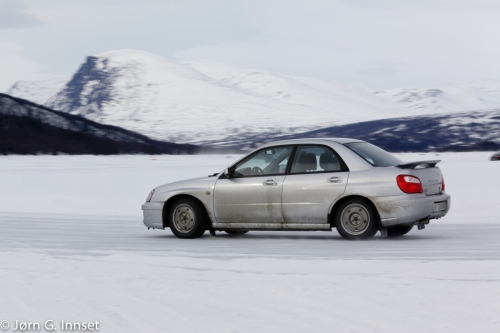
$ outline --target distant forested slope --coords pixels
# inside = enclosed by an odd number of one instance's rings
[[[239,142],[235,139],[232,144],[244,146],[249,142],[253,142],[253,146],[257,146],[261,143],[269,141],[290,139],[332,137],[341,137],[358,139],[370,142],[386,150],[394,152],[465,151],[483,151],[500,150],[500,110],[491,110],[489,111],[475,111],[435,115],[431,116],[427,115],[370,121],[338,126],[328,127],[312,131],[286,135],[248,138],[246,142]]]
[[[145,136],[114,126],[100,124],[79,116],[61,112],[21,99],[4,94],[0,94],[0,154],[96,154],[100,155],[117,154],[134,154],[138,153],[153,154],[190,154],[202,151],[200,147],[193,145],[171,143],[153,140]]]

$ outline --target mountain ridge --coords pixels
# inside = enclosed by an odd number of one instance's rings
[[[153,140],[144,135],[131,132],[115,126],[99,124],[82,117],[61,112],[24,100],[0,93],[0,154],[112,154],[135,153],[158,154],[164,153],[171,154],[229,152],[240,152],[256,148],[266,142],[301,138],[332,137],[346,137],[365,140],[392,152],[408,152],[481,151],[500,150],[500,109],[493,110],[433,115],[426,115],[378,120],[323,128],[307,132],[283,135],[279,133],[271,134],[260,134],[253,137],[242,138],[237,135],[228,139],[221,148],[200,147],[189,145],[181,145]]]
[[[284,135],[367,121],[470,110],[475,111],[500,107],[500,84],[495,81],[486,81],[475,84],[457,84],[429,89],[405,88],[380,91],[331,81],[277,74],[259,70],[242,68],[206,61],[177,62],[155,54],[133,50],[116,50],[88,57],[71,78],[43,104],[48,107],[72,114],[80,115],[103,124],[111,124],[146,135],[156,140],[186,143],[223,145],[232,138],[239,136],[241,140],[258,136]],[[30,85],[25,83],[26,91],[18,87],[15,93],[21,95],[30,95]]]

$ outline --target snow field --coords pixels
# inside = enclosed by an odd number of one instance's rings
[[[185,179],[200,177],[220,171],[240,159],[241,155],[204,155],[158,156],[156,161],[145,155],[120,156],[0,156],[0,212],[8,212],[112,216],[142,216],[141,206],[151,189],[163,184]],[[394,154],[403,161],[434,159],[443,160],[438,165],[443,172],[447,190],[452,195],[452,209],[445,218],[433,223],[497,223],[499,215],[495,207],[498,203],[499,163],[488,161],[493,152],[475,152],[471,153],[428,153]]]
[[[359,260],[272,258],[252,258],[202,259],[189,256],[118,254],[97,257],[89,256],[54,257],[35,253],[1,253],[3,300],[0,307],[3,318],[44,322],[48,319],[71,321],[99,321],[102,332],[420,332],[496,332],[500,326],[498,311],[500,264],[498,260],[448,261]]]
[[[161,184],[220,171],[240,156],[158,156],[158,160],[150,160],[149,156],[0,156],[0,320],[44,321],[49,319],[71,321],[99,321],[102,332],[452,332],[495,332],[500,330],[500,241],[500,231],[497,193],[500,163],[487,161],[491,153],[448,153],[444,154],[397,154],[403,160],[443,159],[440,166],[444,174],[447,190],[453,196],[450,214],[441,220],[434,221],[423,231],[413,230],[401,239],[383,239],[377,236],[371,240],[357,242],[345,241],[335,232],[255,232],[236,238],[220,233],[213,239],[207,234],[196,240],[176,239],[169,230],[148,230],[142,225],[140,206],[152,188]]]

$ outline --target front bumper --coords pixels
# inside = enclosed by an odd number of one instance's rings
[[[382,226],[387,227],[396,225],[409,224],[432,219],[440,218],[446,215],[450,209],[451,201],[450,195],[446,193],[441,193],[443,194],[427,196],[423,195],[419,196],[410,194],[406,194],[395,197],[378,197],[372,198],[380,216]],[[444,211],[434,212],[434,203],[446,201],[446,208]]]
[[[143,215],[143,222],[146,227],[151,228],[157,228],[164,229],[163,222],[163,217],[162,210],[163,212],[163,207],[162,203],[155,203],[147,202],[142,205]]]

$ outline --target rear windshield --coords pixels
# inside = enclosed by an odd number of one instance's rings
[[[403,162],[389,153],[382,149],[369,143],[363,142],[358,142],[356,143],[348,143],[344,145],[356,153],[372,165],[376,167],[384,167],[400,165]]]

